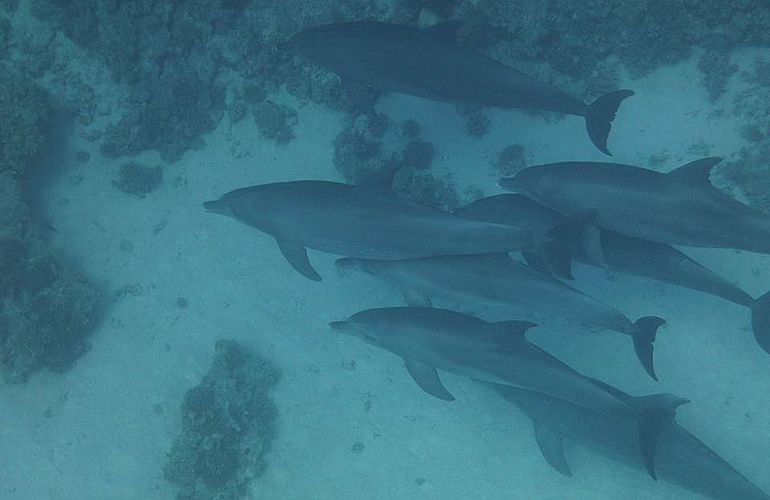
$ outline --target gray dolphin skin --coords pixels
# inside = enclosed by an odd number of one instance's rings
[[[308,260],[306,247],[334,254],[377,259],[408,259],[433,256],[510,251],[539,245],[538,237],[529,232],[506,225],[474,221],[420,205],[370,188],[325,181],[296,181],[258,185],[231,191],[217,200],[205,202],[203,207],[208,211],[227,215],[273,236],[287,261],[298,271],[309,279],[321,280]]]
[[[770,216],[741,203],[713,187],[709,180],[710,170],[720,162],[720,158],[704,158],[687,164],[666,174],[638,167],[611,163],[571,162],[548,164],[526,168],[513,177],[499,180],[500,186],[525,195],[565,215],[593,213],[595,225],[632,237],[676,245],[718,248],[731,248],[770,254]]]
[[[536,441],[546,461],[562,474],[572,475],[563,448],[563,439],[568,439],[609,458],[634,468],[643,470],[647,467],[641,457],[636,424],[632,421],[616,418],[540,393],[497,384],[484,384],[494,389],[507,400],[514,404],[532,420]],[[698,439],[678,424],[673,415],[661,422],[654,459],[656,475],[662,480],[714,500],[770,500],[769,496]],[[662,397],[658,395],[640,397],[632,397],[612,387],[597,381],[597,385],[630,404],[639,399]],[[671,395],[662,395],[668,399]]]
[[[535,324],[525,321],[509,321],[490,323],[469,315],[443,309],[416,307],[393,307],[366,310],[356,313],[347,320],[329,323],[332,330],[359,338],[367,343],[392,352],[403,359],[410,374],[419,386],[428,393],[443,400],[453,400],[454,396],[442,385],[436,370],[440,369],[479,380],[536,391],[598,413],[634,423],[637,427],[640,454],[649,473],[655,478],[654,459],[657,433],[660,425],[683,400],[672,396],[638,401],[624,401],[597,386],[594,382],[526,340],[524,333]]]
[[[628,90],[620,90],[601,96],[589,106],[573,95],[538,81],[488,57],[456,44],[451,27],[457,27],[451,22],[424,29],[388,23],[363,21],[332,24],[310,28],[297,34],[288,41],[287,47],[338,74],[345,86],[366,85],[386,91],[413,95],[439,100],[505,107],[552,111],[584,117],[589,136],[596,147],[609,156],[607,141],[611,124],[620,102],[634,93]]]
[[[581,235],[577,235],[577,240],[561,242],[562,246],[569,246],[577,259],[588,264],[609,268],[614,271],[643,277],[703,292],[749,308],[752,316],[753,333],[757,342],[766,352],[770,352],[770,292],[755,299],[735,285],[670,245],[626,236],[610,230],[598,229],[598,233],[601,257],[597,259],[591,255],[598,253],[589,249],[595,243],[587,244]],[[515,194],[502,194],[477,200],[455,210],[455,214],[463,217],[527,228],[533,232],[544,231],[563,223],[564,216],[521,195]],[[540,261],[538,255],[525,252],[525,256],[530,264],[547,272],[548,266]]]
[[[587,330],[608,330],[631,336],[638,359],[651,378],[657,380],[653,364],[653,345],[658,327],[665,321],[655,316],[647,316],[633,322],[616,309],[576,290],[555,278],[513,260],[506,254],[488,254],[484,255],[451,256],[399,261],[385,261],[345,258],[336,260],[337,268],[361,270],[399,288],[410,305],[429,305],[431,297],[454,301],[473,306],[500,308],[519,314],[522,309],[532,310],[539,318],[550,316],[566,319],[576,333]]]

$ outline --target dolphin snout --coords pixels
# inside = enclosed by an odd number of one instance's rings
[[[350,325],[349,321],[333,321],[328,323],[328,324],[332,331],[339,332],[345,332],[350,329]]]
[[[512,191],[516,191],[517,189],[516,177],[505,177],[507,178],[502,178],[497,181],[497,185],[498,187]]]
[[[208,201],[204,202],[203,205],[204,209],[210,212],[219,213],[227,213],[229,208],[225,202],[221,200],[216,200]]]

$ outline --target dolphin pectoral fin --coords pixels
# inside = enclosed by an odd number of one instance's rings
[[[572,253],[569,247],[561,242],[554,241],[544,243],[542,248],[543,258],[547,267],[552,275],[565,280],[574,280],[572,273]]]
[[[657,480],[654,461],[660,431],[664,423],[674,418],[676,408],[690,401],[670,394],[657,394],[633,398],[633,403],[639,411],[639,444],[643,462],[652,479]]]
[[[536,439],[539,448],[543,456],[547,463],[560,473],[566,476],[571,476],[572,474],[564,454],[562,437],[552,429],[548,427],[533,421],[533,425]]]
[[[546,274],[550,274],[551,270],[547,262],[543,252],[531,251],[521,251],[522,257],[523,257],[529,266],[537,270]]]
[[[602,230],[593,224],[590,224],[583,227],[583,231],[580,239],[580,243],[583,254],[591,264],[604,268],[610,267],[606,259],[602,242]]]
[[[608,155],[611,155],[607,148],[607,140],[611,127],[611,123],[614,119],[618,108],[621,102],[625,99],[633,95],[633,91],[627,90],[618,90],[601,96],[588,106],[584,114],[587,131],[592,142],[599,150]]]
[[[306,248],[302,245],[298,243],[277,239],[278,246],[282,254],[294,269],[307,278],[316,281],[321,281],[321,277],[314,269],[310,263],[307,254]]]
[[[751,308],[752,324],[752,328],[756,341],[764,351],[770,353],[770,292],[769,292],[756,299]]]
[[[408,371],[419,387],[429,394],[439,399],[446,401],[455,401],[454,396],[444,387],[439,378],[436,369],[430,366],[414,361],[405,360],[405,364]]]
[[[654,316],[645,316],[635,322],[636,329],[632,336],[635,352],[640,362],[646,371],[653,380],[657,381],[658,379],[655,373],[653,361],[653,347],[656,337],[657,329],[665,323],[664,319]]]
[[[714,166],[723,161],[718,157],[707,157],[690,162],[675,169],[665,174],[664,178],[667,183],[674,183],[679,185],[696,186],[702,186],[706,185],[711,189],[715,189],[709,179],[710,173]]]
[[[432,302],[430,298],[426,295],[416,291],[407,289],[403,289],[402,294],[405,301],[409,306],[418,307],[432,307]]]

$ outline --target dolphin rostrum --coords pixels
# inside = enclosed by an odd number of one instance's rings
[[[367,310],[354,314],[348,320],[329,323],[333,330],[350,335],[400,356],[404,361],[409,373],[420,387],[433,396],[450,401],[454,398],[441,382],[437,373],[439,369],[484,381],[535,391],[608,416],[636,423],[641,455],[649,473],[655,478],[654,459],[657,433],[660,425],[680,402],[677,398],[660,398],[652,400],[624,401],[599,387],[594,382],[525,339],[524,333],[536,324],[526,321],[509,321],[490,323],[470,315],[442,309],[415,307],[393,307]]]
[[[445,255],[503,252],[540,245],[539,236],[507,225],[474,221],[411,202],[366,186],[355,186],[332,182],[309,180],[266,184],[243,188],[229,192],[217,200],[205,202],[203,207],[209,211],[225,214],[275,237],[282,254],[294,268],[309,279],[321,280],[308,260],[306,247],[334,254],[377,259],[406,259]]]
[[[770,352],[770,292],[755,299],[737,286],[710,270],[671,245],[626,236],[610,230],[596,228],[588,225],[585,231],[573,231],[573,241],[561,241],[560,246],[567,249],[579,260],[585,263],[606,268],[618,272],[644,277],[710,294],[749,308],[752,318],[752,323],[755,339],[765,351]],[[477,200],[455,210],[456,215],[477,220],[504,224],[509,223],[516,227],[525,227],[534,232],[546,231],[563,223],[565,219],[563,215],[519,194],[501,194]],[[544,271],[550,271],[548,264],[541,261],[539,253],[523,252],[529,264]],[[589,232],[592,237],[584,237]]]
[[[628,90],[620,90],[603,95],[589,105],[572,95],[521,73],[493,59],[458,45],[449,27],[456,27],[456,23],[443,23],[427,29],[381,22],[360,21],[330,24],[307,29],[293,36],[286,46],[338,74],[345,86],[353,92],[355,85],[371,86],[381,90],[414,95],[439,100],[503,107],[535,109],[584,116],[589,137],[598,149],[608,155],[607,140],[619,103],[634,93]]]
[[[659,317],[647,316],[633,322],[616,309],[576,290],[555,278],[515,261],[505,254],[487,254],[483,255],[450,256],[411,260],[391,261],[345,258],[336,260],[338,269],[356,269],[372,275],[400,289],[410,305],[431,305],[431,297],[460,302],[466,306],[488,307],[518,315],[525,314],[530,318],[539,322],[551,318],[567,319],[570,328],[576,331],[609,330],[627,335],[632,338],[636,354],[643,367],[652,378],[657,380],[653,364],[653,346],[658,328],[665,322]]]
[[[491,387],[529,416],[532,421],[537,443],[546,461],[560,473],[569,476],[571,472],[563,448],[563,439],[566,438],[614,460],[638,469],[647,468],[641,457],[638,436],[638,428],[635,422],[588,409],[562,399],[555,398],[545,394],[504,385],[484,384]],[[769,496],[698,439],[678,424],[673,413],[661,422],[654,459],[656,473],[662,480],[716,500],[770,500]],[[606,384],[596,381],[597,385],[629,404],[652,398],[663,398],[677,404],[676,398],[669,395],[658,395],[634,397]],[[679,403],[687,402],[680,398]]]
[[[712,186],[709,180],[710,170],[720,162],[720,158],[704,158],[687,164],[665,174],[643,168],[612,163],[572,162],[548,164],[526,168],[512,177],[499,180],[500,186],[523,194],[565,215],[592,214],[596,225],[631,237],[677,245],[719,248],[731,248],[770,254],[770,215],[743,204]]]

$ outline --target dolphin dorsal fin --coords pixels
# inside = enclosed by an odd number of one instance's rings
[[[508,320],[493,323],[495,327],[501,335],[508,337],[515,336],[522,336],[522,338],[528,329],[535,327],[539,325],[536,323],[524,320]]]
[[[380,194],[393,195],[393,183],[395,174],[402,168],[398,165],[392,164],[394,165],[387,165],[377,170],[367,174],[364,179],[358,182],[357,186],[368,191],[373,191]]]
[[[497,334],[495,338],[495,342],[500,349],[504,351],[513,351],[520,347],[522,342],[526,340],[525,335],[526,331],[533,327],[538,326],[537,324],[529,321],[521,320],[509,320],[493,323]]]
[[[675,415],[675,409],[682,405],[689,402],[689,400],[670,394],[654,394],[649,396],[633,397],[631,403],[639,413],[639,442],[642,460],[648,472],[653,479],[657,480],[654,461],[659,434],[664,422],[672,421]]]
[[[449,43],[456,44],[457,42],[457,34],[461,25],[460,21],[453,20],[441,22],[425,28],[422,30],[438,39],[442,40]]]
[[[560,473],[566,476],[571,476],[572,474],[564,454],[562,437],[553,429],[538,422],[533,422],[534,431],[537,443],[540,450],[547,463]]]
[[[667,182],[673,182],[678,184],[695,185],[695,186],[705,184],[711,186],[709,178],[710,172],[716,164],[720,163],[722,159],[719,157],[707,157],[687,163],[664,175]]]

